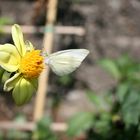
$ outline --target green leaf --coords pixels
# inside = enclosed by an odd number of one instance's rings
[[[51,118],[44,116],[45,117],[41,118],[42,119],[37,122],[37,127],[38,129],[42,129],[47,128],[45,129],[49,128],[52,122]]]
[[[100,131],[101,134],[105,134],[106,133],[107,134],[108,133],[111,126],[110,127],[111,118],[111,114],[104,112],[100,114],[100,119],[97,119],[94,125],[94,129],[99,133]]]
[[[128,83],[124,83],[124,84],[119,85],[117,89],[117,96],[120,103],[124,103],[123,102],[125,98],[125,94],[126,95],[129,89],[129,84]]]
[[[136,125],[138,123],[140,116],[140,95],[138,91],[131,90],[133,91],[129,92],[129,93],[126,98],[125,101],[122,106],[122,111],[121,109],[123,117],[123,118],[126,123],[127,124],[131,124]]]
[[[40,119],[38,123],[37,121],[37,128],[34,132],[33,135],[33,139],[37,140],[41,140],[39,139],[44,140],[57,140],[57,138],[55,134],[50,128],[50,127],[52,123],[52,121],[50,117],[46,116],[45,115],[42,119],[41,117],[41,121]]]
[[[113,60],[107,59],[105,59],[99,62],[99,64],[106,70],[115,78],[118,80],[119,78],[120,80],[121,74],[116,64]]]
[[[93,114],[89,112],[81,112],[72,117],[68,123],[68,128],[67,132],[68,136],[73,136],[71,137],[79,135],[80,133],[90,128],[94,122]]]
[[[110,99],[110,95],[105,94],[103,95],[98,95],[93,91],[88,90],[86,96],[87,94],[87,96],[92,103],[96,106],[96,108],[99,112],[102,111],[108,110],[108,107],[113,103],[109,101],[112,99]]]
[[[97,96],[95,92],[93,91],[88,90],[87,93],[88,94],[86,94],[90,101],[98,107],[101,105],[101,97]]]

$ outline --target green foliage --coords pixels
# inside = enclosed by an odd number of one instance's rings
[[[96,105],[97,109],[99,106],[99,109],[102,104],[101,98],[98,96],[97,96],[95,92],[88,90],[87,93],[87,95],[89,99],[92,103]]]
[[[63,86],[69,86],[73,83],[73,79],[71,75],[67,75],[59,77],[58,82],[57,80],[58,84],[59,84]]]
[[[4,135],[2,131],[0,131],[0,140],[3,140]]]
[[[80,120],[80,115],[75,117],[71,119],[71,123],[70,122],[68,131],[70,129],[73,135],[71,136],[76,136],[78,135],[80,130],[80,132],[85,132],[86,135],[88,140],[113,140],[111,139],[118,140],[139,140],[140,138],[140,63],[127,56],[123,56],[118,59],[115,60],[107,59],[100,61],[99,64],[113,76],[117,82],[115,86],[111,88],[108,92],[103,94],[104,95],[98,95],[94,92],[89,90],[87,92],[87,96],[91,102],[92,102],[96,109],[96,112],[94,109],[93,113],[90,113],[91,115],[92,120],[87,119],[87,121],[88,125],[87,125],[86,129],[82,129],[81,130],[82,126],[76,127],[72,127],[72,125],[71,124],[78,126],[77,123],[82,124],[83,123],[78,123]],[[83,113],[86,117],[87,112]],[[86,119],[82,122],[86,123]]]
[[[126,94],[128,93],[130,88],[129,89],[129,84],[125,83],[120,84],[117,88],[116,91],[116,92],[118,100],[121,104],[124,102]]]
[[[0,25],[12,24],[11,23],[13,22],[7,17],[0,17]]]
[[[22,139],[30,139],[31,138],[31,134],[24,131],[17,130],[13,128],[13,129],[8,130],[8,131],[5,136],[4,133],[1,132],[0,135],[0,140],[6,139],[10,140],[14,140],[17,139],[15,140]],[[22,125],[23,124],[26,122],[26,118],[21,114],[18,114],[14,120],[14,122]]]
[[[3,33],[3,27],[2,29],[3,25],[8,25],[13,23],[13,22],[10,18],[6,17],[0,17],[0,33]]]
[[[9,130],[6,138],[9,139],[14,139],[12,140],[17,139],[29,139],[29,134],[27,132],[16,130]]]
[[[132,90],[134,91],[129,91],[129,92],[125,97],[124,101],[122,102],[121,109],[122,115],[124,120],[127,125],[132,125],[130,124],[137,125],[139,123],[140,117],[140,92],[138,91],[136,91]]]
[[[52,132],[50,128],[52,121],[49,117],[43,117],[37,124],[37,128],[35,132],[34,131],[33,139],[37,140],[36,139],[38,140],[39,139],[56,140],[57,140],[57,139],[56,135]]]
[[[138,131],[140,132],[138,128],[139,127],[140,115],[140,92],[140,63],[127,56],[123,56],[116,60],[108,60],[111,61],[114,65],[115,63],[116,71],[119,71],[120,75],[120,77],[115,79],[119,80],[118,81],[118,84],[114,87],[113,87],[112,91],[114,91],[113,93],[116,99],[115,103],[113,105],[112,110],[114,114],[118,114],[122,117],[121,118],[119,121],[122,123],[124,123],[124,128],[125,136],[128,137],[132,138],[133,140],[134,135],[137,136],[138,134],[137,130]],[[111,71],[114,71],[114,67],[113,69],[110,69],[110,74],[115,74]],[[108,70],[109,71],[108,69],[112,67],[104,64]],[[135,128],[137,128],[136,132],[132,130]],[[131,129],[132,133],[129,132]],[[128,139],[130,138],[126,138]]]
[[[67,134],[70,136],[74,136],[78,135],[82,132],[89,128],[89,126],[90,128],[94,120],[92,113],[88,112],[81,112],[72,117],[70,121],[68,123],[69,129],[68,127]]]
[[[132,82],[134,84],[138,83],[139,85],[140,83],[140,63],[136,61],[135,61],[131,58],[126,55],[124,56],[123,56],[116,60],[106,59],[100,61],[99,64],[106,70],[115,78],[117,78],[115,79],[120,81],[118,82]]]
[[[112,76],[118,80],[120,79],[121,75],[120,70],[118,68],[116,63],[112,60],[108,59],[103,59],[105,60],[100,61],[100,66],[101,64],[103,68],[109,72]]]
[[[4,131],[0,131],[0,140],[6,139],[11,140],[31,140],[29,139],[38,140],[58,140],[56,134],[54,134],[54,131],[53,133],[50,127],[52,122],[52,120],[48,117],[43,117],[40,121],[36,123],[36,129],[33,133],[29,131],[21,131],[14,128],[7,131],[6,134],[6,135],[2,132]],[[17,114],[16,118],[15,118],[14,122],[22,125],[23,124],[26,122],[27,124],[25,116],[22,114]]]
[[[90,131],[97,132],[92,138],[98,139],[98,135],[96,138],[96,135],[101,134],[102,134],[102,139],[103,137],[107,138],[106,135],[108,135],[108,134],[111,129],[111,125],[110,125],[112,121],[112,117],[109,111],[107,111],[107,106],[111,103],[110,100],[110,96],[105,96],[101,97],[96,94],[94,93],[96,92],[88,91],[87,90],[87,95],[89,99],[95,106],[97,110],[97,112],[82,112],[77,114],[71,118],[68,124],[69,127],[68,128],[67,134],[72,137],[77,136],[81,133],[84,132],[86,132],[89,137],[90,133],[89,135]]]
[[[112,96],[110,95],[107,94],[109,93],[106,93],[102,95],[97,95],[94,91],[88,90],[86,94],[89,100],[95,105],[96,109],[96,110],[100,112],[101,111],[106,111],[112,103]]]

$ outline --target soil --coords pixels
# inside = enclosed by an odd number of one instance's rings
[[[79,69],[68,77],[69,82],[63,83],[61,79],[51,72],[50,75],[48,95],[48,99],[47,103],[45,107],[45,115],[49,113],[50,114],[53,107],[52,103],[56,103],[60,105],[57,113],[57,120],[62,121],[66,120],[78,111],[85,110],[91,110],[92,106],[87,100],[85,94],[87,89],[89,90],[93,90],[99,94],[101,94],[112,87],[116,82],[113,78],[104,71],[96,62],[104,58],[110,58],[115,59],[119,57],[124,54],[128,54],[136,59],[140,59],[140,20],[139,16],[140,10],[140,0],[79,0],[79,2],[75,2],[70,0],[60,0],[58,7],[58,12],[56,25],[64,25],[83,26],[86,30],[86,35],[82,37],[73,35],[55,35],[54,47],[53,51],[65,49],[76,48],[85,48],[90,50],[90,53],[88,57],[83,63]],[[0,1],[0,16],[5,16],[9,18],[13,23],[17,23],[23,25],[28,25],[33,24],[37,26],[44,25],[45,17],[45,11],[42,7],[39,12],[35,15],[36,14],[34,6],[36,1],[27,0],[23,1],[9,0],[4,1]],[[32,120],[32,116],[34,108],[34,104],[35,94],[30,102],[26,105],[22,107],[17,107],[14,103],[10,94],[6,94],[1,91],[0,98],[0,114],[0,120],[13,120],[16,115],[20,113],[26,115],[28,120]],[[43,35],[25,35],[26,38],[35,44],[36,47],[41,48]],[[6,35],[1,37],[0,42],[3,43],[7,42],[11,42],[11,35]]]

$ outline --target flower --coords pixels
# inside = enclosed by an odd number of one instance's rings
[[[15,45],[9,44],[0,45],[0,66],[7,71],[11,73],[12,76],[4,83],[4,90],[7,91],[13,90],[12,93],[12,95],[17,105],[22,105],[30,100],[34,91],[37,89],[38,78],[44,67],[44,58],[41,54],[40,50],[35,50],[33,46],[30,42],[25,43],[21,29],[19,25],[16,24],[12,26],[12,37]]]
[[[48,65],[53,71],[55,73],[60,76],[62,76],[70,73],[74,71],[78,68],[89,53],[89,51],[85,49],[72,49],[60,51],[49,55],[45,52],[41,55],[41,51],[39,50],[35,50],[31,42],[29,42],[29,41],[25,43],[21,29],[19,25],[16,24],[12,26],[12,36],[14,44],[15,45],[9,44],[0,45],[0,65],[4,70],[8,72],[9,77],[6,76],[6,79],[4,85],[4,91],[8,91],[12,90],[12,94],[15,101],[17,105],[22,105],[29,101],[31,99],[33,92],[37,89],[38,79],[39,76],[42,71],[45,67],[45,65]]]

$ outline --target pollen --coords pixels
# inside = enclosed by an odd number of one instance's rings
[[[22,59],[20,63],[20,67],[19,70],[23,75],[25,78],[35,78],[39,76],[42,71],[44,67],[43,60],[44,60],[43,56],[40,55],[40,50],[34,50],[30,52],[27,52],[23,58]]]

